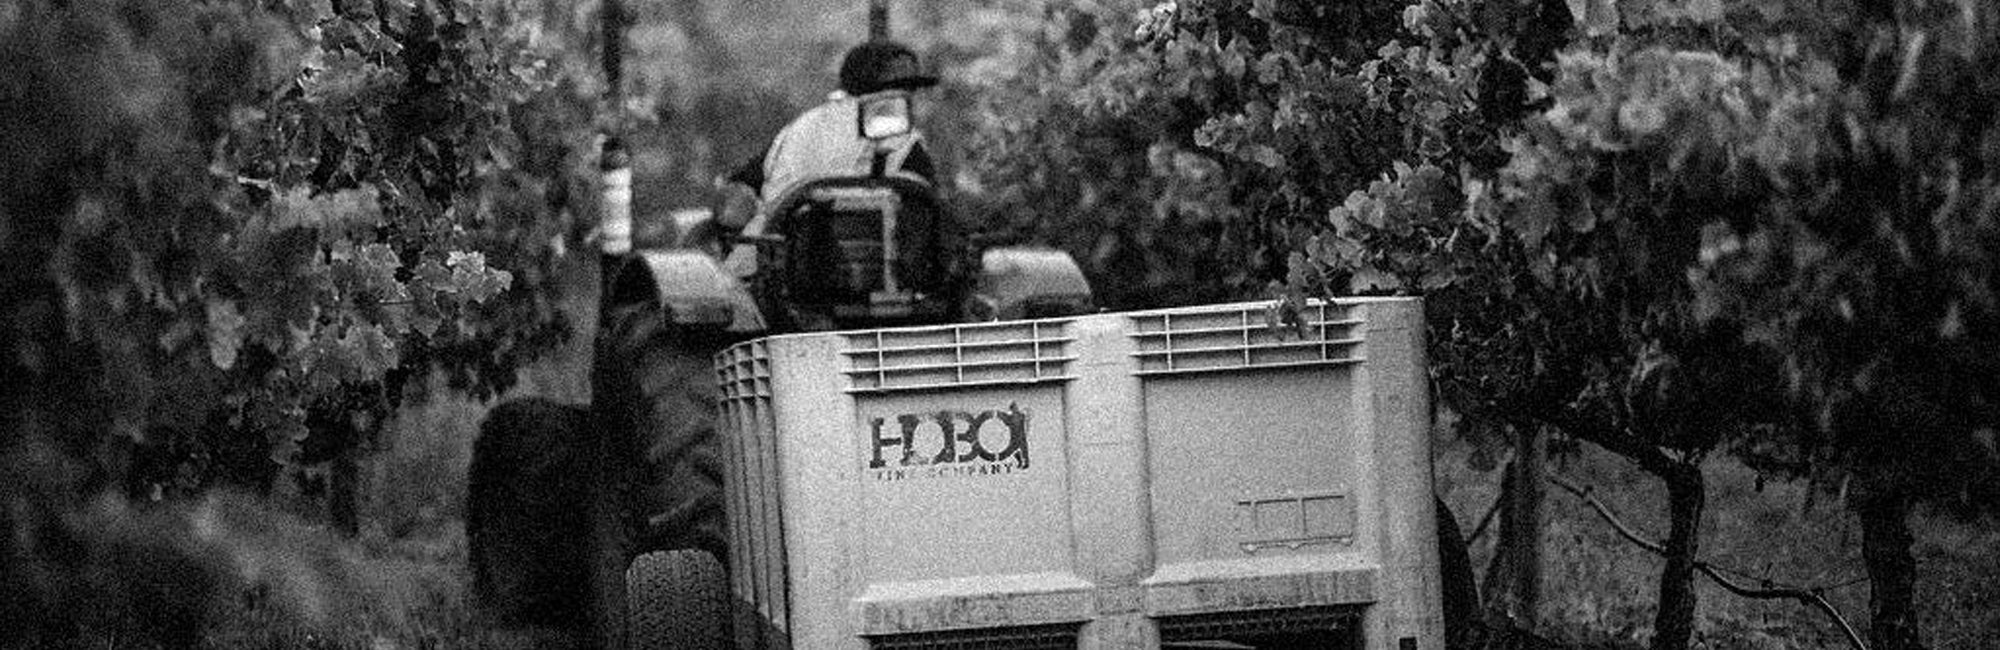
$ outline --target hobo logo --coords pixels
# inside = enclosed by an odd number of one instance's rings
[[[1028,443],[1029,414],[1014,403],[1005,410],[990,410],[978,413],[950,410],[899,415],[892,419],[877,417],[870,419],[871,456],[867,467],[875,479],[885,481],[952,476],[1002,474],[1028,469],[1030,462]],[[1004,436],[1005,445],[995,448]]]

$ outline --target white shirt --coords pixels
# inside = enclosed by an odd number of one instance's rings
[[[765,235],[773,211],[782,204],[789,193],[812,181],[830,178],[869,176],[874,155],[879,147],[889,152],[884,167],[886,174],[928,181],[920,176],[902,169],[903,163],[923,137],[916,131],[882,140],[879,145],[859,135],[859,100],[843,92],[835,91],[828,96],[828,101],[801,114],[776,135],[763,160],[764,177],[757,214],[742,228],[745,235]],[[747,277],[755,272],[756,250],[753,244],[737,244],[724,261],[724,267],[739,277]]]

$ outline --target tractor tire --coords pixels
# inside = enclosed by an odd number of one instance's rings
[[[726,562],[721,456],[715,435],[714,416],[718,395],[710,358],[728,342],[723,333],[678,327],[655,302],[643,301],[609,306],[600,317],[592,374],[594,434],[590,443],[588,475],[588,599],[593,636],[600,647],[617,649],[629,638],[627,569],[630,558],[649,551],[700,549]]]
[[[482,423],[474,444],[468,484],[465,529],[475,600],[483,613],[502,626],[537,626],[577,630],[588,623],[588,614],[582,606],[587,586],[583,557],[576,546],[586,536],[588,525],[584,515],[585,486],[579,480],[589,419],[588,410],[581,406],[531,398],[505,402],[493,409]]]
[[[657,309],[623,308],[608,313],[600,334],[594,381],[601,430],[608,433],[610,474],[624,477],[626,484],[620,496],[630,503],[632,552],[700,548],[726,563],[727,543],[722,492],[724,472],[714,419],[719,396],[711,357],[732,341],[725,332],[676,326]]]
[[[1469,555],[1468,544],[1458,526],[1455,517],[1441,499],[1434,497],[1437,544],[1440,563],[1441,609],[1445,631],[1447,650],[1469,649],[1477,645],[1480,602],[1476,579]]]
[[[646,553],[635,559],[626,573],[629,647],[635,650],[674,648],[704,650],[730,648],[732,644],[729,627],[729,603],[723,566],[715,557],[703,551],[683,550]]]

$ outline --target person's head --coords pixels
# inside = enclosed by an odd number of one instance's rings
[[[839,85],[841,90],[851,96],[859,96],[887,90],[914,90],[936,85],[939,79],[924,72],[916,54],[901,44],[888,40],[871,40],[849,50],[843,59],[839,74]]]

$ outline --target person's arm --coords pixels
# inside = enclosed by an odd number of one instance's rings
[[[754,216],[758,199],[765,181],[764,164],[769,150],[768,146],[729,174],[718,179],[719,188],[724,194],[723,205],[715,220],[718,224],[733,231],[742,230]]]
[[[935,185],[937,181],[934,163],[923,142],[920,140],[913,144],[911,150],[905,158],[901,166],[902,170],[912,173]]]
[[[757,210],[758,198],[755,192],[745,185],[733,182],[723,183],[720,189],[723,194],[722,206],[714,221],[720,226],[730,231],[741,231],[754,216]]]
[[[751,191],[761,193],[762,187],[766,180],[764,172],[765,163],[770,151],[770,144],[766,146],[722,179],[748,187]]]

